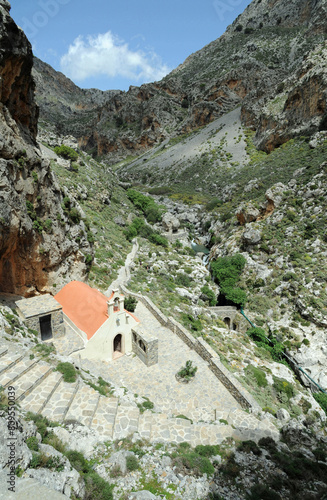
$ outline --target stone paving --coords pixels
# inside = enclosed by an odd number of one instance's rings
[[[33,391],[24,398],[23,404],[26,409],[34,413],[40,413],[51,396],[58,386],[62,378],[62,374],[58,372],[52,372],[43,380],[39,386],[37,391]]]
[[[95,362],[90,360],[83,360],[82,367],[101,376],[106,380],[112,381],[116,386],[125,387],[133,393],[147,397],[153,402],[155,411],[166,413],[172,416],[184,415],[195,421],[203,420],[211,422],[216,418],[214,413],[216,409],[232,410],[241,408],[239,404],[209,369],[208,364],[195,351],[190,349],[181,339],[167,328],[161,325],[142,303],[138,303],[135,313],[150,333],[159,339],[159,349],[158,364],[148,367],[136,356],[124,356],[112,362],[104,363]],[[180,368],[185,365],[187,360],[191,360],[198,369],[194,380],[187,384],[177,382],[175,375]]]
[[[53,371],[53,366],[42,360],[30,360],[26,351],[18,352],[16,346],[0,350],[0,360],[2,368],[0,375],[0,384],[14,385],[21,408],[44,415],[53,421],[76,421],[95,430],[106,440],[121,439],[135,433],[153,442],[170,442],[179,443],[187,440],[191,445],[220,443],[227,437],[242,439],[258,439],[264,436],[271,436],[278,440],[278,431],[269,420],[259,420],[254,416],[241,410],[225,388],[221,387],[217,379],[211,379],[212,375],[202,358],[192,357],[185,344],[172,343],[171,368],[169,372],[166,358],[163,352],[156,369],[145,367],[139,359],[125,356],[109,366],[117,366],[119,362],[125,360],[126,364],[120,363],[123,381],[131,387],[141,388],[143,394],[154,401],[156,411],[147,410],[142,414],[133,399],[127,402],[125,398],[105,397],[84,383],[80,377],[75,383],[66,383],[59,372]],[[174,376],[176,367],[180,368],[180,363],[192,358],[199,368],[194,381],[190,385],[178,384]],[[169,343],[173,340],[167,336],[164,341]],[[169,400],[170,391],[174,396],[175,400]],[[167,332],[163,329],[160,334],[166,336]],[[207,422],[200,421],[201,416],[206,418]],[[167,412],[163,411],[164,406],[168,408]],[[141,377],[148,370],[147,376]],[[192,416],[197,418],[191,422]],[[133,368],[130,372],[125,370]]]
[[[54,345],[58,354],[64,356],[68,356],[73,353],[84,348],[84,342],[82,338],[65,322],[65,335],[57,338],[52,338],[51,341]]]

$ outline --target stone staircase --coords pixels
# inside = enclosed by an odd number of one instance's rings
[[[259,421],[256,417],[241,410],[233,410],[225,412],[216,411],[216,415],[212,415],[213,423],[193,422],[185,418],[174,418],[166,413],[154,413],[147,409],[143,414],[137,406],[123,402],[114,397],[105,397],[89,386],[80,378],[74,383],[65,383],[62,374],[53,370],[51,364],[39,359],[31,359],[26,352],[16,352],[8,348],[0,348],[0,385],[5,389],[11,386],[15,388],[16,400],[24,410],[44,415],[51,421],[63,422],[76,421],[89,428],[93,429],[109,440],[121,439],[137,432],[143,438],[156,442],[172,442],[179,443],[187,440],[193,447],[199,444],[218,444],[228,437],[247,439],[258,439],[264,436],[271,436],[278,440],[278,431],[270,421]],[[220,422],[221,418],[229,424]]]

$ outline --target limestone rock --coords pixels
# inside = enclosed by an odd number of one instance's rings
[[[276,413],[276,418],[281,421],[283,422],[287,422],[290,418],[290,415],[288,411],[283,408],[280,408]]]
[[[168,212],[167,212],[163,215],[162,220],[162,225],[165,231],[170,232],[174,232],[178,230],[180,226],[180,222],[178,218],[172,214]]]
[[[85,279],[87,269],[80,248],[91,255],[92,251],[85,235],[81,240],[80,246],[69,238],[71,230],[79,224],[79,230],[84,233],[82,226],[77,222],[73,222],[62,210],[63,196],[51,170],[49,161],[42,158],[41,152],[37,147],[36,138],[38,111],[34,98],[34,81],[31,74],[33,59],[31,46],[21,29],[17,27],[8,12],[8,2],[0,2],[0,13],[2,21],[0,27],[0,74],[2,85],[0,99],[0,183],[2,187],[0,200],[0,287],[3,292],[14,293],[22,295],[51,291],[52,277],[67,279],[70,271],[75,272],[81,280]]]
[[[252,203],[242,203],[236,210],[236,216],[238,220],[241,225],[255,221],[256,221],[260,214],[260,211],[255,207],[254,207]]]
[[[266,213],[271,213],[274,209],[279,207],[281,203],[283,197],[283,193],[286,189],[285,185],[281,183],[277,183],[266,191],[265,196],[267,201],[266,206]]]
[[[245,245],[252,245],[250,246],[257,245],[261,240],[261,232],[258,230],[251,227],[250,228],[246,228],[242,236],[243,242],[244,240]]]

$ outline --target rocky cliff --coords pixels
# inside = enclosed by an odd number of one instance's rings
[[[31,47],[23,32],[18,28],[10,16],[10,4],[5,0],[0,0],[0,82],[0,263],[0,291],[24,295],[47,291],[55,281],[60,280],[63,274],[69,271],[82,278],[86,272],[85,258],[76,242],[70,240],[70,234],[78,226],[84,236],[83,222],[75,224],[65,215],[61,206],[63,195],[51,171],[49,162],[43,158],[36,144],[38,109],[34,99],[34,81],[31,74],[33,59]],[[92,252],[86,240],[82,238],[80,245],[84,244],[83,250],[86,254]]]
[[[326,30],[326,0],[296,0],[286,3],[280,0],[254,0],[221,37],[187,58],[185,62],[159,82],[130,88],[128,92],[110,91],[81,90],[62,75],[40,61],[35,62],[36,93],[43,122],[59,128],[61,133],[72,134],[78,139],[80,146],[96,155],[105,155],[111,164],[125,156],[142,153],[167,138],[187,132],[206,124],[241,104],[243,123],[257,131],[255,142],[260,149],[270,151],[290,138],[300,134],[309,134],[322,127],[325,119],[324,66],[323,58],[313,56],[323,50]]]

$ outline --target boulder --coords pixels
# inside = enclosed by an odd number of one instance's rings
[[[283,198],[283,194],[286,189],[285,185],[281,183],[277,183],[266,191],[265,196],[267,201],[266,202],[266,213],[270,213],[274,211],[275,208],[279,207]]]
[[[243,241],[247,246],[250,245],[257,245],[261,240],[261,232],[258,230],[253,228],[249,228],[245,230],[242,236]]]
[[[260,214],[260,211],[250,203],[242,203],[236,210],[236,216],[240,224],[243,225],[246,223],[252,222],[257,220]]]
[[[177,217],[176,217],[172,214],[168,212],[163,215],[162,220],[162,225],[165,231],[170,232],[175,232],[179,229],[180,225],[180,222]]]
[[[285,409],[284,408],[280,408],[276,413],[276,417],[279,421],[284,422],[286,422],[290,420],[290,416],[289,412]]]

